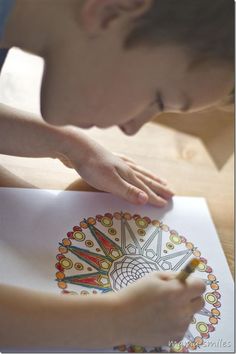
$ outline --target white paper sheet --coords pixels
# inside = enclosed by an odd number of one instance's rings
[[[201,266],[194,274],[207,281],[207,298],[205,314],[196,314],[195,323],[190,325],[190,331],[184,339],[189,351],[210,352],[234,352],[234,296],[233,281],[214,226],[204,198],[174,197],[171,205],[164,209],[158,209],[151,206],[133,206],[109,194],[86,192],[67,192],[44,190],[0,188],[0,254],[1,264],[0,279],[1,283],[55,293],[73,291],[77,293],[98,292],[112,289],[117,290],[147,272],[157,269],[178,271],[195,255],[203,258]],[[105,257],[107,251],[93,234],[94,227],[107,236],[117,247],[109,257],[108,265],[103,263],[103,271],[107,276],[100,278],[100,285],[83,287],[80,285],[81,277],[76,285],[71,280],[71,276],[84,275],[85,277],[101,271],[90,263],[86,262],[85,258],[76,256],[68,246],[84,249]],[[73,231],[73,226],[80,226],[80,222],[90,217],[94,218],[96,223],[91,219],[91,227],[80,231]],[[195,337],[205,340],[203,344],[196,346]],[[56,271],[66,278],[56,281]],[[74,232],[76,239],[68,237],[68,232]],[[115,214],[123,211],[122,220]],[[103,216],[109,212],[114,219],[108,217]],[[62,255],[61,259],[55,259],[58,254]],[[143,217],[151,218],[147,223]],[[57,262],[61,270],[54,267]],[[177,346],[175,351],[184,349]],[[96,215],[100,215],[100,221],[96,219]],[[141,217],[132,217],[137,213]],[[130,270],[133,274],[129,278]],[[158,221],[163,222],[158,226]],[[193,348],[189,346],[193,342]]]

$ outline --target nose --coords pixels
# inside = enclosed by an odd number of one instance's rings
[[[144,124],[143,123],[139,124],[133,120],[130,121],[122,125],[119,125],[119,127],[124,134],[125,132],[125,134],[130,136],[136,134]]]

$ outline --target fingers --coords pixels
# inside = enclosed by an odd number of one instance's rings
[[[133,171],[141,173],[144,176],[148,177],[153,180],[164,185],[167,185],[167,182],[163,179],[157,176],[153,173],[151,172],[139,165],[132,159],[128,157],[121,154],[114,154],[117,156],[127,163],[127,164]]]
[[[191,310],[194,312],[192,313],[196,313],[198,312],[204,307],[205,303],[204,299],[201,297],[199,297],[197,298],[192,301],[191,302]]]
[[[195,278],[191,276],[186,280],[185,284],[187,289],[186,290],[188,294],[188,297],[192,300],[200,296],[205,292],[206,288],[204,281],[198,278]]]
[[[176,273],[174,272],[169,272],[165,271],[167,272],[158,272],[156,273],[159,278],[160,279],[164,281],[172,280],[176,278]]]
[[[167,186],[160,183],[146,176],[139,172],[136,172],[135,175],[146,185],[155,193],[167,200],[171,198],[174,194]]]
[[[117,189],[113,183],[113,193],[133,204],[146,204],[149,198],[147,194],[144,191],[129,183],[120,176],[118,174],[117,179]]]
[[[148,177],[155,181],[164,185],[167,185],[167,182],[163,179],[158,177],[154,174],[140,166],[131,161],[127,160],[129,166],[136,172],[140,173],[144,176]]]
[[[163,207],[166,206],[167,202],[166,200],[156,194],[142,181],[138,179],[134,173],[129,175],[124,176],[124,178],[126,178],[130,184],[134,185],[144,192],[148,195],[148,202],[154,205],[159,207]]]

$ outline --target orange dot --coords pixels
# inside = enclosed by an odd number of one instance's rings
[[[210,274],[207,276],[208,280],[212,281],[216,280],[216,279],[215,275],[211,274]]]
[[[187,241],[186,246],[188,249],[193,249],[194,247],[194,245],[192,243],[188,242]]]
[[[64,282],[63,281],[59,281],[58,284],[59,288],[63,289],[67,288],[67,284]]]
[[[214,283],[212,285],[211,283],[211,287],[210,285],[211,289],[216,290],[220,289],[219,288],[218,284]]]
[[[210,317],[209,320],[211,324],[217,324],[218,323],[218,319],[215,317]]]
[[[190,344],[189,342],[189,348],[193,350],[195,350],[197,346],[195,343],[191,342]]]
[[[80,227],[82,227],[84,229],[88,228],[88,227],[87,223],[86,223],[82,221],[81,223],[80,221]]]
[[[195,343],[198,345],[202,345],[203,343],[203,339],[201,337],[197,336],[196,338],[195,336]]]
[[[132,218],[131,214],[126,212],[126,213],[123,214],[123,217],[127,220],[131,220]]]
[[[193,255],[196,257],[200,257],[201,256],[201,252],[197,250],[193,252]]]
[[[87,220],[88,223],[92,225],[96,224],[96,222],[95,218],[91,217],[90,216]]]
[[[57,272],[56,275],[57,279],[61,279],[60,280],[64,279],[65,276],[63,272]]]
[[[220,315],[220,311],[218,309],[214,308],[211,310],[211,313],[215,316],[219,316]]]
[[[113,216],[114,216],[115,219],[120,220],[121,218],[121,214],[119,212],[115,212]]]
[[[63,245],[66,246],[70,246],[71,245],[71,241],[67,238],[64,238],[62,241]]]
[[[68,252],[67,248],[63,246],[61,246],[58,248],[60,253],[64,254]]]
[[[153,220],[152,223],[152,225],[157,226],[157,227],[160,226],[160,221],[158,220]]]

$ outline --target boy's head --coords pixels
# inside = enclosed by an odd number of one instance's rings
[[[67,87],[74,87],[75,91],[57,112],[50,110],[50,102],[45,96],[43,104],[46,119],[53,122],[77,124],[82,127],[119,125],[122,130],[128,134],[133,134],[147,121],[160,112],[184,112],[201,110],[217,105],[226,100],[234,86],[234,0],[98,0],[72,1],[74,14],[77,8],[79,15],[75,17],[80,32],[71,35],[75,59],[66,59],[70,65],[67,70],[75,71],[75,76],[67,79],[72,81],[76,79],[77,83]]]

